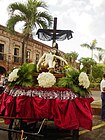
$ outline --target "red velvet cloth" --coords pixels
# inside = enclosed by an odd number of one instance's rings
[[[92,111],[90,103],[93,101],[93,98],[82,98],[76,97],[75,99],[71,100],[70,99],[66,100],[60,100],[59,98],[53,99],[46,99],[40,98],[36,96],[32,97],[26,96],[21,96],[13,97],[3,92],[0,96],[0,115],[11,117],[16,116],[14,117],[29,118],[35,118],[34,122],[44,118],[53,119],[56,126],[60,128],[67,129],[79,129],[79,127],[85,128],[86,129],[91,130],[92,126]],[[9,119],[5,119],[5,123],[9,125],[10,121]],[[28,119],[27,122],[29,121]]]

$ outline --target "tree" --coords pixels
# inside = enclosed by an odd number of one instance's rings
[[[71,64],[71,57],[70,53],[65,53],[64,56],[68,63]]]
[[[25,45],[27,48],[27,42],[29,38],[33,36],[32,32],[36,27],[36,30],[39,26],[41,28],[45,28],[45,29],[51,26],[52,24],[52,16],[47,12],[48,8],[45,2],[37,0],[28,0],[27,3],[23,3],[17,2],[14,3],[9,5],[8,8],[10,16],[9,20],[7,22],[7,27],[8,31],[12,32],[10,33],[15,33],[15,25],[20,22],[24,22],[24,24],[22,30],[23,36],[22,53],[23,51],[22,56],[25,56],[25,57],[22,58],[22,62],[23,64],[26,60],[26,54],[25,50],[26,52]],[[42,10],[43,9],[45,10]]]
[[[75,52],[67,53],[65,55],[66,60],[67,58],[68,63],[75,67],[75,61],[76,61],[78,57],[78,53],[74,51]]]
[[[102,79],[105,69],[105,65],[103,64],[96,64],[98,65],[94,65],[93,68],[93,75],[95,82],[99,82],[100,83]],[[98,80],[97,81],[97,79],[98,79]]]
[[[97,42],[95,38],[90,44],[85,43],[80,45],[82,46],[80,47],[85,47],[91,50],[91,57],[93,60],[93,51],[95,50],[102,51],[103,49],[99,47],[96,47]]]
[[[93,66],[97,64],[95,60],[91,58],[86,57],[88,58],[82,58],[84,57],[80,58],[79,62],[80,60],[80,64],[84,65],[83,66],[82,70],[86,72],[86,73],[91,75],[91,66]]]
[[[95,56],[99,63],[103,60],[104,54],[102,51],[99,51],[97,56],[95,53],[94,56]]]

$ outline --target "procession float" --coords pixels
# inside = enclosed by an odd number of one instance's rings
[[[0,115],[4,120],[4,121],[9,127],[8,129],[2,128],[2,130],[8,131],[8,136],[9,140],[16,140],[16,138],[20,140],[20,135],[22,140],[24,131],[24,137],[31,140],[30,135],[34,136],[42,136],[41,129],[46,119],[49,121],[52,120],[57,128],[61,130],[72,130],[73,132],[72,136],[72,140],[79,140],[79,128],[82,128],[90,130],[92,129],[92,114],[91,103],[93,99],[89,90],[90,82],[86,73],[82,71],[75,68],[71,67],[63,57],[57,54],[58,53],[54,50],[44,54],[39,60],[38,64],[30,63],[26,63],[18,68],[13,69],[8,77],[8,83],[4,91],[0,96]],[[36,131],[36,126],[38,122],[42,122],[37,132]],[[32,129],[32,134],[29,130],[31,125]]]

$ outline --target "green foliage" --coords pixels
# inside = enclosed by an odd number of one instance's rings
[[[16,82],[17,81],[12,81],[14,82],[8,82],[8,87],[12,88],[13,87],[15,86]]]
[[[74,51],[74,52],[67,53],[64,55],[66,59],[68,61],[68,65],[69,64],[73,66],[75,65],[75,61],[76,61],[78,57],[78,53]]]
[[[66,76],[59,79],[57,85],[58,87],[71,88],[73,91],[75,93],[82,97],[84,97],[88,96],[89,92],[89,91],[81,86],[79,86],[79,82],[78,78],[80,73],[81,72],[76,69],[72,68],[70,69],[71,68],[67,69],[65,75],[66,73]]]
[[[100,81],[102,78],[103,74],[105,71],[105,66],[101,64],[102,65],[98,64],[94,66],[93,66],[92,70],[92,74],[94,78],[94,82],[96,78],[97,79],[98,78],[99,80],[100,78],[99,83]]]
[[[65,71],[66,77],[64,77],[60,78],[58,82],[58,86],[64,87],[68,87],[68,88],[73,86],[74,83],[78,85],[78,78],[79,74],[78,71],[71,68],[70,68]]]
[[[22,31],[25,38],[29,38],[32,34],[33,36],[33,29],[38,28],[36,27],[42,28],[46,28],[51,27],[52,23],[52,17],[48,12],[48,7],[45,2],[37,0],[28,0],[26,3],[16,2],[13,3],[8,6],[8,11],[10,15],[10,17],[7,22],[7,27],[8,31],[9,31],[13,33],[14,33],[15,29],[15,25],[19,23],[20,22],[24,22],[24,24],[22,28]],[[42,9],[44,10],[40,10],[40,8]]]
[[[97,64],[96,61],[93,59],[88,57],[87,58],[83,58],[83,57],[79,60],[80,62],[83,65],[82,71],[86,72],[87,74],[90,74],[91,73],[91,69],[95,65]],[[92,67],[91,66],[92,66]]]
[[[37,71],[36,70],[36,65],[31,63],[26,63],[22,65],[19,70],[17,74],[19,77],[18,79],[17,77],[17,80],[10,83],[9,82],[9,86],[13,87],[14,85],[17,86],[30,87],[34,85],[35,83],[33,81],[33,72]]]
[[[90,82],[91,80],[90,88],[99,88],[100,87],[100,83],[102,79],[103,75],[105,71],[105,65],[103,64],[97,64],[96,66],[95,64],[92,68],[92,79],[89,75]]]
[[[100,87],[100,83],[98,83],[94,82],[90,84],[90,88],[99,89]]]

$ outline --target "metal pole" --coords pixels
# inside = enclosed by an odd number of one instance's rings
[[[16,133],[20,133],[21,135],[22,131],[15,130],[13,129],[9,129],[1,127],[0,126],[0,130],[5,131]],[[45,136],[38,133],[36,133],[24,132],[24,134],[29,135],[38,136],[42,137]]]

